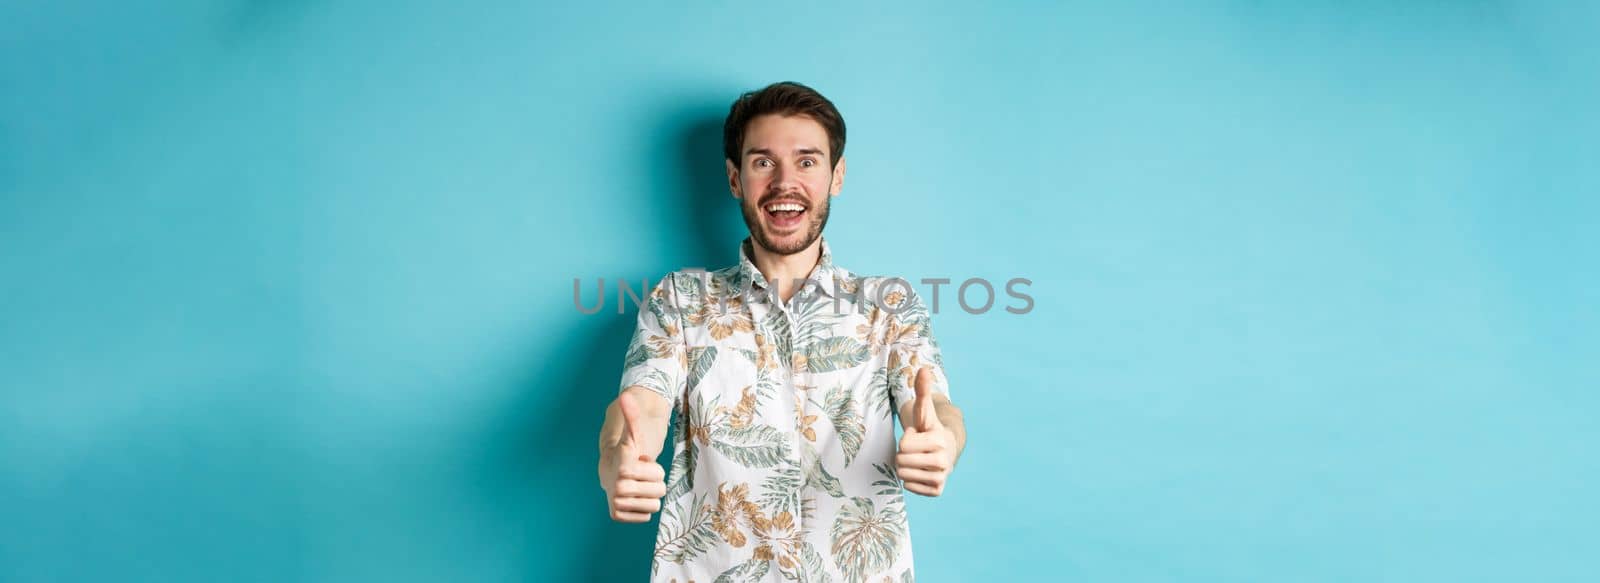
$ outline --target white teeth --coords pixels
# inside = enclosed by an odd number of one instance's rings
[[[777,203],[766,207],[769,212],[790,211],[803,211],[804,207],[798,204],[790,203]]]

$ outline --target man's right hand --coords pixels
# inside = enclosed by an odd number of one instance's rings
[[[603,449],[599,467],[600,482],[606,494],[611,518],[617,522],[632,523],[648,522],[652,514],[659,511],[666,492],[664,470],[644,449],[640,436],[644,416],[633,396],[625,392],[618,397],[617,402],[624,424],[620,441]]]

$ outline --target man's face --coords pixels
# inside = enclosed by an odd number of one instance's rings
[[[746,127],[742,155],[738,165],[728,161],[727,168],[733,196],[739,199],[743,216],[755,243],[778,255],[790,255],[809,248],[820,236],[828,218],[830,197],[838,194],[844,176],[845,162],[842,158],[835,169],[831,163],[828,137],[825,129],[810,117],[797,116],[763,115],[752,120]]]

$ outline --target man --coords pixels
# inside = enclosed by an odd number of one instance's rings
[[[739,203],[751,236],[742,242],[737,265],[714,272],[682,271],[669,274],[651,291],[626,356],[620,394],[608,409],[600,438],[599,476],[614,521],[647,523],[656,511],[662,512],[652,568],[654,581],[719,580],[910,581],[912,557],[902,488],[926,496],[940,496],[966,440],[961,413],[949,400],[946,378],[926,307],[905,279],[859,276],[835,265],[822,233],[846,172],[844,121],[831,102],[809,87],[785,81],[741,96],[732,106],[724,126],[724,151],[730,190]],[[670,474],[656,463],[671,419],[674,429],[674,456]],[[892,414],[899,414],[904,436],[896,442]]]

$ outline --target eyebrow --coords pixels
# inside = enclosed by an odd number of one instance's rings
[[[799,155],[807,155],[805,154],[820,155],[824,153],[818,148],[806,147],[795,149],[795,153]],[[773,152],[765,148],[755,148],[746,151],[745,156],[757,155],[774,156]]]

